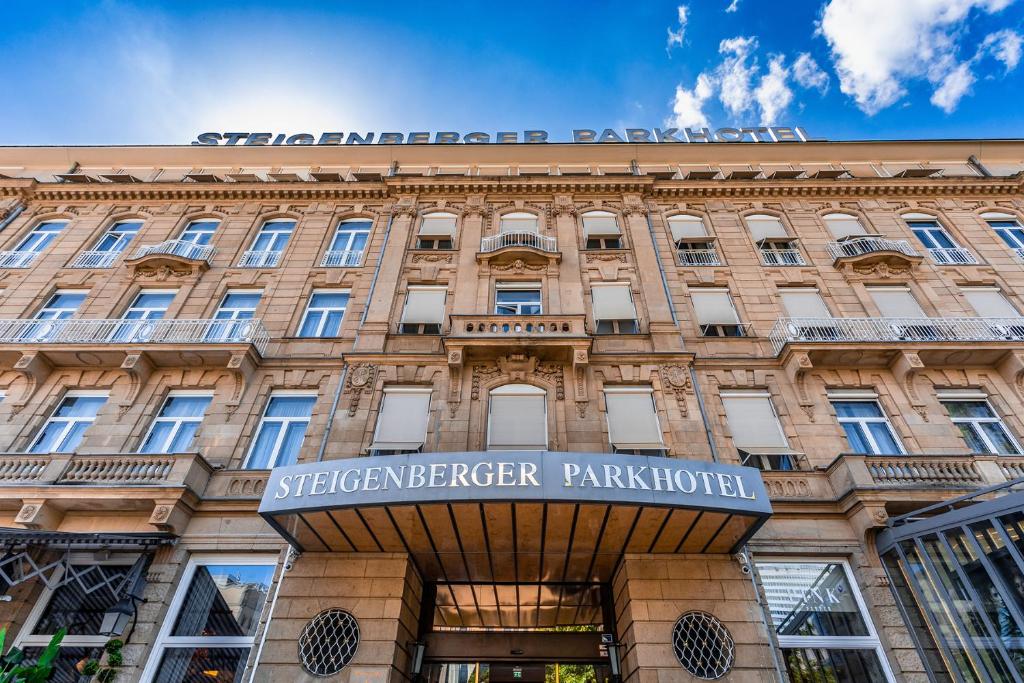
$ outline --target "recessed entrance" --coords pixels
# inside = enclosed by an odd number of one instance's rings
[[[427,670],[427,683],[610,683],[612,679],[611,670],[606,662],[493,662],[437,662],[430,664]]]

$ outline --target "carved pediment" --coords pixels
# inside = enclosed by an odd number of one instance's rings
[[[208,260],[203,258],[190,258],[173,253],[155,252],[139,257],[125,260],[124,263],[131,269],[132,277],[136,279],[146,279],[160,281],[198,277],[209,268]]]

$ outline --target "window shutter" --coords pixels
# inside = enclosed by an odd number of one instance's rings
[[[596,211],[583,214],[583,220],[584,234],[585,238],[598,237],[612,237],[621,235],[621,231],[618,225],[615,215],[608,212]]]
[[[790,238],[781,220],[777,217],[766,215],[750,215],[745,218],[746,223],[754,241],[759,242],[765,239],[772,238]]]
[[[796,318],[831,318],[830,313],[818,291],[810,289],[782,289],[780,293],[785,310],[789,317]]]
[[[545,405],[546,394],[540,388],[524,385],[510,385],[493,390],[490,397],[488,429],[488,448],[494,450],[547,450],[547,429]]]
[[[827,228],[835,239],[838,240],[848,237],[866,235],[867,233],[864,227],[856,217],[846,214],[830,214],[823,217]]]
[[[499,232],[503,234],[513,232],[524,232],[539,233],[539,227],[538,218],[532,214],[523,212],[506,214],[502,216],[500,221]]]
[[[592,285],[592,292],[595,320],[636,320],[636,313],[628,283],[617,283],[605,285]]]
[[[453,239],[456,226],[456,215],[446,213],[436,214],[429,214],[423,217],[418,234],[421,237],[441,237]]]
[[[425,441],[429,415],[430,389],[416,387],[392,387],[384,389],[384,396],[378,417],[371,450],[415,450],[421,447]]]
[[[900,288],[868,288],[869,293],[881,313],[882,317],[891,318],[923,318],[927,317],[909,290]]]
[[[668,223],[673,237],[673,241],[678,242],[685,239],[706,238],[708,234],[703,221],[699,216],[675,216],[668,219]]]
[[[699,324],[705,325],[712,324],[725,324],[730,325],[739,324],[739,318],[732,304],[728,290],[705,290],[695,289],[690,292],[692,304],[695,310]]]
[[[605,388],[605,394],[609,432],[609,439],[612,445],[618,448],[634,448],[657,449],[663,448],[663,440],[651,390],[643,387],[629,388]]]
[[[783,449],[788,450],[789,446],[774,410],[769,396],[762,394],[750,394],[734,393],[721,395],[729,427],[736,447],[751,452],[764,452],[771,449]]]
[[[434,323],[439,324],[443,322],[445,306],[446,290],[442,288],[418,288],[410,287],[408,291],[405,308],[402,317],[402,323]]]
[[[979,317],[992,318],[1019,318],[1020,314],[998,289],[986,288],[962,288],[963,293]]]

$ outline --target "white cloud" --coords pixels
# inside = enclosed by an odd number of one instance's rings
[[[738,10],[739,0],[732,0],[732,2],[726,7],[725,12],[730,13],[736,12]]]
[[[698,76],[695,86],[691,91],[677,84],[675,96],[673,100],[673,114],[668,120],[667,125],[679,128],[700,128],[709,126],[709,120],[703,109],[705,103],[713,94],[712,84],[708,75],[703,73]]]
[[[793,94],[787,83],[789,72],[784,63],[784,56],[775,54],[770,60],[768,73],[762,78],[760,83],[754,92],[754,96],[761,110],[761,125],[772,125],[777,123],[779,114],[787,108],[793,99]]]
[[[1011,71],[1016,68],[1020,61],[1022,54],[1022,44],[1024,40],[1020,34],[1010,29],[1002,29],[986,36],[978,51],[979,55],[989,54],[1004,65],[1006,72]]]
[[[687,5],[679,5],[677,9],[678,27],[674,32],[671,27],[666,30],[668,35],[666,49],[669,53],[674,46],[682,46],[684,40],[686,27],[688,20],[689,9]]]
[[[799,54],[792,67],[794,80],[802,87],[808,89],[815,89],[824,94],[827,91],[829,83],[829,76],[822,70],[818,64],[809,53],[804,52]]]
[[[753,63],[747,62],[752,52],[758,46],[755,37],[736,37],[720,41],[719,52],[725,56],[722,63],[714,70],[719,89],[719,98],[729,113],[735,116],[739,115],[750,109],[752,104],[752,80],[757,70],[756,59]]]
[[[828,42],[843,93],[853,98],[861,110],[870,115],[896,103],[905,95],[908,81],[924,79],[934,87],[933,104],[951,112],[975,80],[971,66],[981,53],[966,61],[958,58],[959,48],[972,12],[996,13],[1015,0],[830,0],[824,8],[818,29]],[[1012,36],[993,39],[993,55],[1007,66],[1019,59],[1020,43]]]

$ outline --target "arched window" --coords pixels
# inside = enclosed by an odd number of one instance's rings
[[[329,248],[321,262],[321,266],[330,267],[352,267],[359,266],[362,262],[372,222],[369,218],[352,218],[339,222]]]
[[[594,210],[582,214],[584,236],[587,249],[616,249],[621,248],[621,230],[618,224],[615,214],[607,211]]]
[[[986,212],[980,216],[1012,250],[1013,248],[1018,259],[1024,260],[1024,227],[1015,215],[999,212]]]
[[[973,254],[967,249],[959,245],[954,238],[935,216],[922,213],[905,213],[901,217],[926,249],[934,262],[941,265],[954,264],[972,264],[977,262]]]
[[[797,246],[797,240],[789,235],[781,218],[773,215],[763,214],[752,214],[745,217],[745,222],[753,240],[757,245],[761,253],[763,264],[771,266],[803,266],[805,262]]]
[[[493,389],[490,393],[487,436],[487,450],[546,450],[548,446],[546,408],[546,392],[542,389],[534,386],[522,384],[509,384]]]
[[[453,244],[457,218],[456,214],[445,212],[433,212],[423,216],[417,236],[417,249],[451,249]]]

